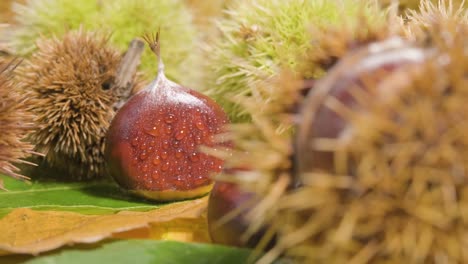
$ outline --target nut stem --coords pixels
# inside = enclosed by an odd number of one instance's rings
[[[157,57],[159,61],[158,64],[158,75],[160,75],[164,73],[164,65],[160,51],[160,27],[157,32],[152,34],[146,34],[143,38],[148,44],[150,48]]]

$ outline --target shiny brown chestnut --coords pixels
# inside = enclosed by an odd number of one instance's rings
[[[167,79],[164,74],[164,65],[160,56],[159,47],[159,32],[154,39],[147,39],[151,48],[159,58],[159,66],[157,78],[147,87],[132,97],[118,112],[112,122],[107,135],[106,150],[106,158],[111,175],[121,187],[135,194],[151,199],[163,201],[193,198],[206,194],[211,190],[213,183],[210,176],[221,171],[223,166],[222,160],[199,151],[200,146],[216,148],[224,145],[214,141],[215,136],[221,132],[228,119],[221,107],[208,97],[191,89],[186,88]]]

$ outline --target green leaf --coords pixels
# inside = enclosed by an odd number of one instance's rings
[[[173,264],[184,263],[197,264],[239,264],[246,263],[249,257],[250,251],[246,249],[233,248],[216,245],[205,244],[185,243],[170,241],[138,240],[124,240],[104,244],[100,247],[92,249],[74,249],[66,250],[47,256],[36,258],[25,263],[32,264],[75,264],[83,264],[81,263],[92,264],[110,263],[114,264],[125,263],[152,264],[156,263]]]
[[[12,210],[18,208],[30,208],[38,210],[55,210],[72,211],[85,214],[108,214],[123,210],[144,211],[154,209],[164,204],[158,204],[133,197],[124,192],[117,186],[111,183],[98,182],[92,183],[69,183],[47,182],[24,182],[0,175],[0,180],[3,180],[5,188],[9,191],[0,191],[0,217],[2,217]]]

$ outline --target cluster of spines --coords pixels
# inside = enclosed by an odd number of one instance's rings
[[[333,264],[351,260],[362,262],[438,262],[441,258],[451,263],[467,262],[467,257],[463,251],[464,245],[463,240],[468,229],[463,211],[467,203],[465,195],[468,179],[466,175],[468,160],[466,160],[468,141],[463,132],[468,126],[465,103],[467,92],[465,77],[467,70],[466,49],[467,41],[464,33],[454,34],[454,43],[439,46],[438,54],[421,65],[413,65],[402,68],[378,83],[367,82],[365,91],[370,91],[357,99],[366,110],[362,112],[347,108],[348,114],[344,117],[342,109],[337,109],[337,113],[347,119],[353,130],[353,140],[336,140],[333,145],[328,142],[330,152],[346,158],[335,160],[335,169],[327,173],[312,171],[300,176],[304,179],[302,188],[281,198],[277,206],[285,209],[278,214],[285,216],[278,226],[282,226],[277,246],[271,254],[283,252],[306,262],[328,261]],[[378,91],[389,88],[401,91],[397,96],[383,99],[376,99],[379,95]],[[301,205],[295,204],[300,200],[305,202]],[[449,64],[440,64],[445,59]]]
[[[46,167],[50,167],[62,174],[61,178],[74,178],[78,179],[99,178],[106,174],[103,158],[105,133],[114,114],[113,106],[119,98],[111,88],[121,57],[120,52],[109,46],[107,36],[81,30],[66,33],[63,38],[44,39],[38,42],[38,51],[34,53],[30,59],[25,61],[18,71],[18,78],[21,91],[27,95],[28,99],[27,104],[30,111],[35,114],[35,125],[37,129],[29,135],[30,140],[36,145],[36,150],[45,154]]]

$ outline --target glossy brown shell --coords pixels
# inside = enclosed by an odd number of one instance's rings
[[[212,184],[211,176],[220,172],[223,166],[223,161],[207,154],[200,152],[200,146],[215,148],[222,145],[214,142],[215,135],[222,132],[223,127],[228,121],[225,113],[212,99],[195,91],[177,85],[171,82],[167,82],[167,87],[151,88],[143,90],[131,98],[120,110],[115,117],[110,127],[107,138],[106,157],[111,174],[120,186],[148,198],[159,200],[175,200],[199,196],[210,191]],[[154,82],[152,86],[158,85]]]

